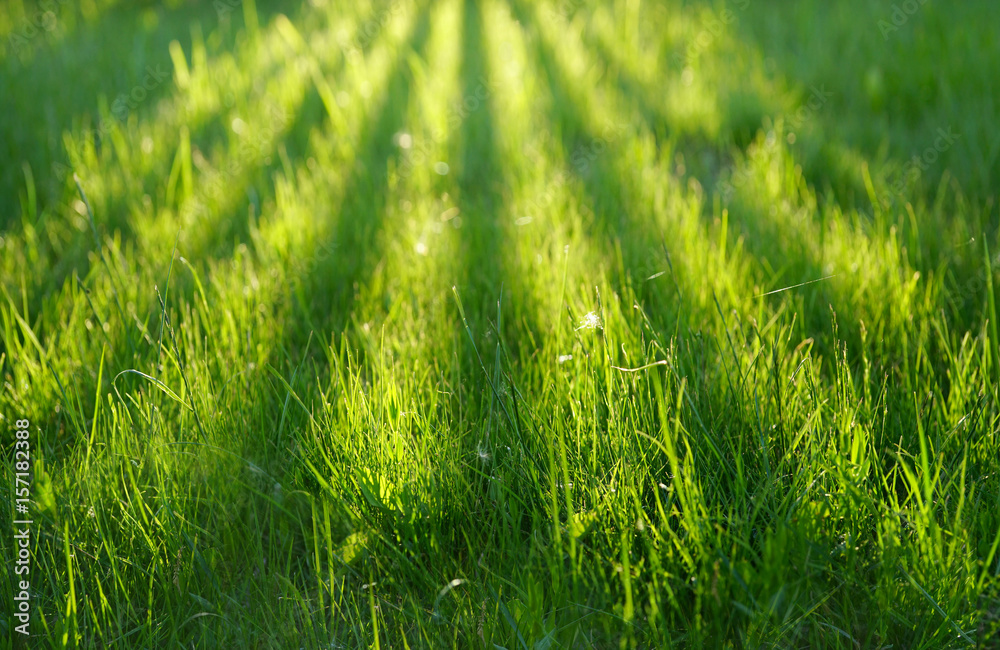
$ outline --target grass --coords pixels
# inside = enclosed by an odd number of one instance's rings
[[[68,3],[15,0],[0,7],[0,358],[4,475],[14,489],[14,421],[32,422],[32,647],[887,648],[1000,647],[1000,351],[996,307],[1000,133],[996,128],[1000,9],[993,3],[784,3],[612,0],[378,0],[371,2]],[[0,590],[4,611],[13,611],[16,577],[9,569]],[[0,628],[13,645],[17,619],[4,616]],[[16,520],[12,496],[0,504],[3,520]],[[0,550],[13,558],[15,540],[5,533]]]

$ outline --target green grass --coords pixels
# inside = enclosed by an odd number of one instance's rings
[[[5,480],[13,489],[15,420],[31,419],[33,647],[884,648],[1000,647],[1000,338],[997,327],[1000,46],[996,3],[911,3],[894,31],[892,3],[680,0],[379,0],[372,2],[71,3],[12,1],[0,7],[0,419]],[[0,586],[4,613],[13,610],[16,577],[9,562]],[[0,503],[0,519],[14,520],[13,492]],[[4,616],[1,636],[14,644],[16,619]],[[16,555],[12,533],[0,536],[3,558]]]

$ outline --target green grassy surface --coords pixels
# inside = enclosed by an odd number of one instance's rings
[[[1000,338],[997,327],[1000,45],[996,2],[924,3],[584,0],[440,0],[172,3],[13,3],[0,6],[0,407],[5,488],[0,520],[14,520],[15,420],[31,419],[33,647],[880,648],[1000,647]],[[0,586],[4,614],[13,610],[16,577],[9,561]],[[14,643],[16,619],[3,616],[2,637]],[[17,553],[12,534],[1,535],[3,558]]]

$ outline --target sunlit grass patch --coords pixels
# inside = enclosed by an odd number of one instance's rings
[[[0,10],[3,39],[34,13],[59,25],[14,55],[8,38],[0,55],[5,163],[0,179],[0,425],[32,420],[32,644],[92,647],[912,647],[992,647],[1000,556],[997,310],[996,137],[990,83],[999,57],[985,31],[997,10],[982,2],[948,12],[928,3],[880,32],[878,8],[856,2],[776,8],[743,1],[473,0],[271,3],[86,3],[45,14],[45,2],[15,2]],[[4,479],[18,467],[5,436]]]

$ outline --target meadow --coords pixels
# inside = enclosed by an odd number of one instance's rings
[[[1000,268],[1000,47],[997,2],[761,0],[244,0],[133,2],[114,0],[7,0],[0,8],[0,417],[4,490],[0,521],[30,520],[30,574],[15,574],[18,540],[3,526],[0,634],[8,647],[71,648],[1000,648],[1000,334],[996,307]],[[30,577],[30,637],[18,631],[19,581]],[[18,471],[30,475],[27,511],[15,510]]]

